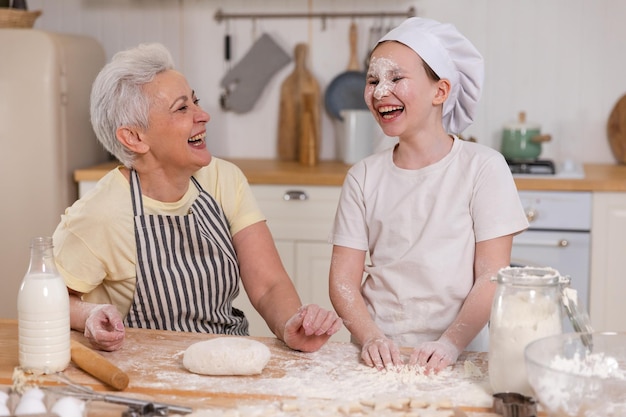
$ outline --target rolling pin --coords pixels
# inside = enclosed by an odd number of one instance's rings
[[[127,374],[114,365],[100,354],[76,341],[71,339],[71,359],[77,367],[101,381],[109,385],[117,390],[123,390],[128,386],[129,378]]]

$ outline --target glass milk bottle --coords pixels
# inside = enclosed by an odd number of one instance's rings
[[[52,237],[37,237],[32,240],[31,247],[30,264],[21,284],[18,295],[18,319],[19,363],[23,370],[37,374],[58,372],[64,370],[70,362],[70,328],[69,295],[64,282],[57,270],[54,259]]]
[[[511,392],[532,396],[533,392],[528,382],[524,356],[524,350],[528,343],[543,337],[562,333],[562,320],[560,288],[562,278],[557,270],[550,268],[508,267],[500,270],[496,278],[497,284],[490,319],[490,337],[488,366],[490,382],[494,393]]]

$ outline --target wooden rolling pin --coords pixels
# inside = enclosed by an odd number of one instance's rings
[[[71,359],[75,365],[92,376],[118,390],[124,390],[129,384],[129,376],[101,355],[89,348],[74,340],[71,340]]]

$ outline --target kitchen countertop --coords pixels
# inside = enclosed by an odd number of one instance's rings
[[[121,395],[133,398],[191,407],[199,415],[208,410],[254,410],[267,413],[262,415],[299,417],[306,407],[316,407],[316,416],[355,415],[364,416],[367,407],[387,408],[384,416],[405,415],[396,409],[395,414],[392,406],[407,398],[422,401],[432,407],[458,407],[470,417],[496,416],[491,411],[491,394],[488,382],[486,353],[464,352],[455,366],[442,371],[439,375],[429,376],[406,372],[380,372],[359,363],[359,349],[353,344],[341,342],[329,342],[315,353],[304,353],[291,350],[275,338],[250,338],[266,344],[273,355],[261,375],[214,377],[189,373],[182,365],[182,357],[186,348],[196,342],[219,336],[203,334],[128,328],[124,346],[116,352],[98,352],[129,375],[130,383],[123,392],[112,392],[103,384],[72,364],[62,373],[75,383],[90,387],[98,393]],[[12,375],[18,363],[17,320],[0,319],[0,388],[5,389],[12,385]],[[88,415],[109,416],[120,415],[120,406],[92,400],[87,407]],[[44,375],[37,380],[40,386],[59,385]],[[81,333],[72,331],[72,338],[84,344],[89,344]],[[355,411],[360,403],[362,408],[361,412],[341,413],[339,407],[349,407]],[[320,413],[320,409],[328,409],[328,414]],[[406,356],[411,350],[403,349]]]
[[[335,186],[341,186],[346,173],[350,166],[337,161],[323,161],[312,167],[300,165],[296,162],[288,162],[266,159],[228,159],[241,168],[251,184],[306,185]],[[580,191],[603,192],[626,192],[626,165],[610,164],[584,164],[584,178],[535,178],[526,176],[522,177],[514,177],[518,190],[553,191]],[[75,181],[96,181],[118,164],[111,162],[92,167],[76,170],[74,174]]]

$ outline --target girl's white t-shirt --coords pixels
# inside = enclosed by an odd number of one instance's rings
[[[375,154],[355,164],[349,171],[344,183],[333,228],[329,240],[333,244],[370,252],[371,264],[365,266],[366,277],[362,286],[362,293],[371,315],[381,330],[401,346],[413,346],[424,341],[437,340],[456,317],[473,284],[475,243],[525,230],[528,225],[510,169],[500,152],[486,146],[460,140],[455,137],[451,152],[435,164],[416,170],[401,169],[393,164],[393,147]]]

